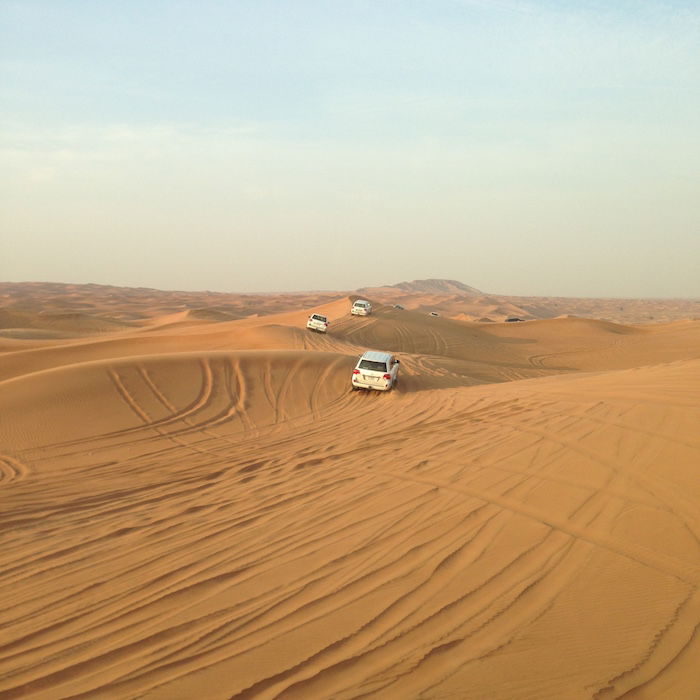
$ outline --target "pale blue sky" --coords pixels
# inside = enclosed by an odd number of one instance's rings
[[[326,1],[0,0],[0,142],[2,202],[0,245],[0,279],[61,281],[226,291],[346,289],[427,277],[455,278],[489,292],[526,295],[700,297],[700,2],[642,0],[558,2],[547,0]]]

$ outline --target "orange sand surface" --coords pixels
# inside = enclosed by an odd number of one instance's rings
[[[69,285],[0,285],[0,698],[162,698],[700,698],[700,323],[697,302],[501,298],[435,280],[422,285],[291,295],[225,295]],[[350,391],[350,375],[358,356],[367,349],[392,351],[401,359],[400,384],[389,393]],[[315,310],[331,319],[327,335],[306,331],[306,318]],[[350,316],[351,300],[360,296],[376,304],[368,318]],[[512,314],[525,323],[503,323]]]

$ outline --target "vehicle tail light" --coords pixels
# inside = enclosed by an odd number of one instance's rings
[[[360,374],[360,370],[358,369],[354,369],[353,371],[353,375],[357,375]]]
[[[392,379],[391,378],[391,375],[387,373],[383,375],[383,379],[388,380]]]

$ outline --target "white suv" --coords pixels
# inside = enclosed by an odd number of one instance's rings
[[[386,391],[390,390],[398,381],[399,360],[389,353],[372,351],[367,351],[360,358],[352,374],[352,390],[362,389]]]
[[[329,324],[327,317],[323,315],[314,313],[308,319],[306,325],[307,329],[325,333]]]
[[[365,300],[358,299],[353,303],[351,310],[351,314],[356,315],[370,315],[372,311],[372,306],[370,302]]]

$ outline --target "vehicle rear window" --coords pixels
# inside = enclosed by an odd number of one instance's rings
[[[357,301],[354,305],[357,307],[366,308],[368,305],[369,304],[358,302]]]
[[[361,369],[370,370],[380,372],[387,372],[386,362],[373,361],[365,359],[360,361],[359,368]]]
[[[326,320],[326,318],[327,317],[315,314],[311,317],[315,320],[323,321],[324,323]]]

